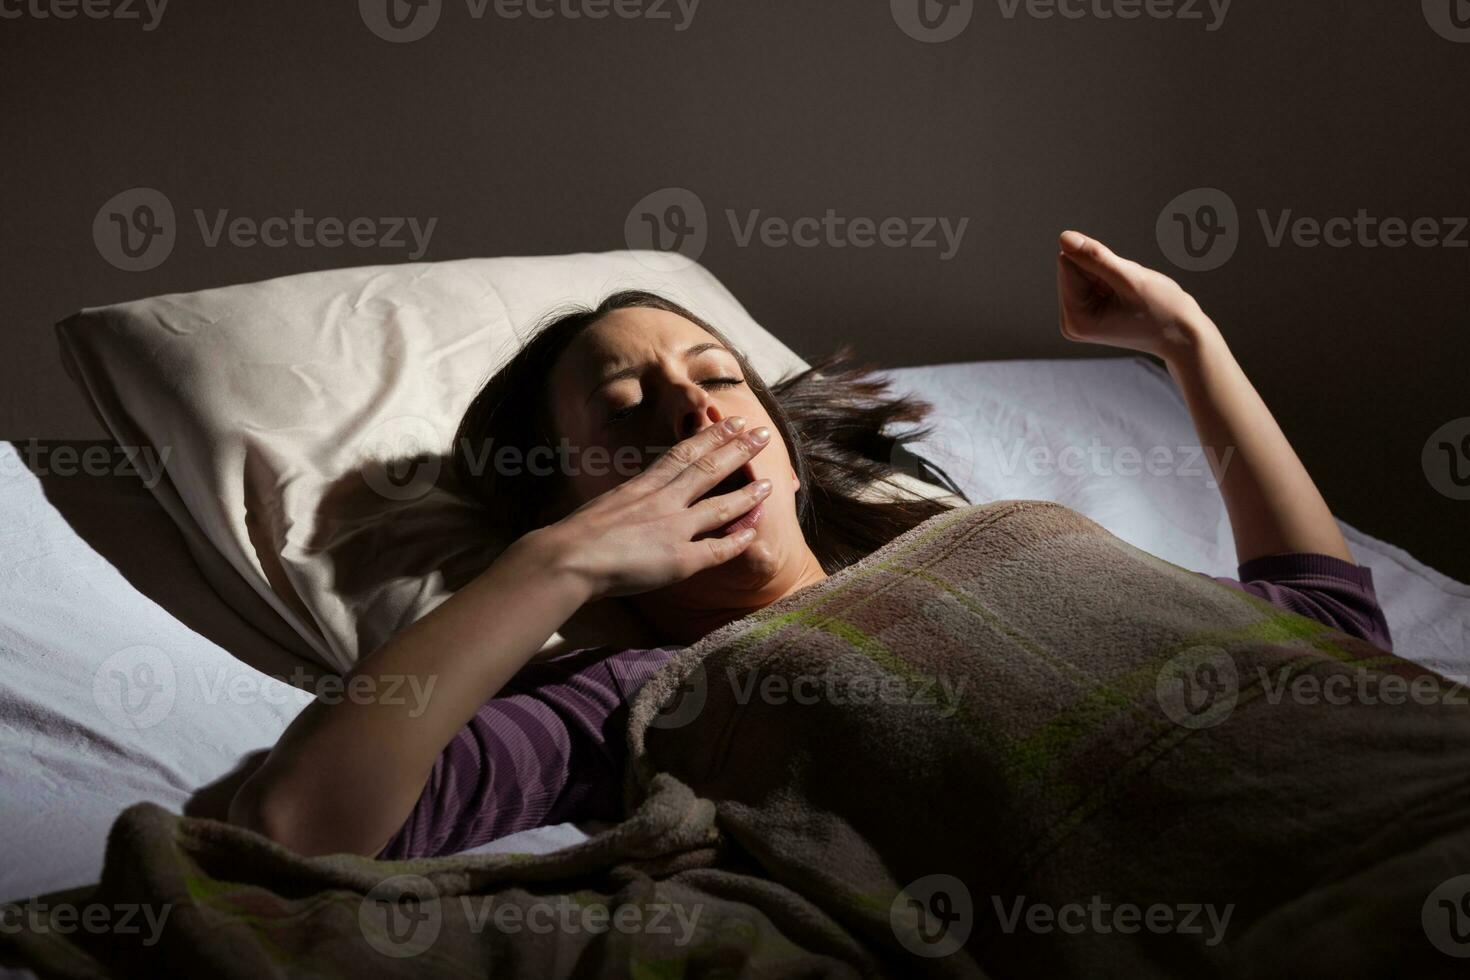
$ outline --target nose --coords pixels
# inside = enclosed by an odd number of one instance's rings
[[[696,385],[681,386],[681,403],[678,408],[677,438],[682,441],[694,435],[706,428],[722,421],[725,417],[711,399],[706,391]]]

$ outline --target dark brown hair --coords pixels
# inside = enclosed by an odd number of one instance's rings
[[[618,309],[647,308],[673,313],[701,327],[732,351],[750,388],[765,409],[789,450],[800,485],[797,497],[798,519],[810,547],[828,574],[849,565],[947,507],[933,500],[864,496],[873,483],[906,471],[938,483],[963,500],[963,495],[942,472],[903,451],[903,442],[921,440],[929,431],[920,427],[932,406],[915,398],[890,396],[888,383],[870,368],[852,366],[850,352],[843,351],[769,388],[734,345],[711,325],[678,304],[650,292],[626,291],[613,294],[593,308],[578,308],[551,316],[528,342],[475,396],[460,423],[453,449],[454,477],[461,491],[484,505],[512,536],[519,536],[553,519],[550,503],[560,497],[556,474],[538,475],[525,468],[476,467],[477,447],[514,447],[524,458],[537,448],[555,446],[546,395],[548,377],[560,356],[580,333]],[[890,433],[892,427],[908,425],[901,440]]]

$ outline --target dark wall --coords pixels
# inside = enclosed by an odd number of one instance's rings
[[[1011,0],[976,0],[968,29],[945,44],[919,43],[882,0],[702,0],[686,30],[676,3],[658,3],[672,20],[472,17],[466,0],[444,0],[434,31],[412,44],[380,40],[353,1],[170,2],[152,31],[143,0],[130,3],[141,20],[35,17],[51,0],[2,0],[0,29],[5,207],[0,227],[0,286],[7,323],[0,337],[0,436],[89,437],[99,431],[58,363],[51,322],[80,306],[344,265],[407,261],[412,248],[204,245],[192,211],[253,217],[438,218],[425,259],[624,248],[629,209],[662,187],[690,188],[710,214],[704,260],[768,327],[808,355],[849,340],[870,358],[893,365],[992,358],[1092,356],[1056,334],[1053,235],[1067,225],[1097,233],[1120,251],[1174,272],[1220,324],[1341,516],[1451,572],[1470,578],[1463,547],[1470,505],[1435,491],[1420,460],[1427,438],[1444,424],[1470,415],[1470,248],[1270,247],[1255,213],[1416,219],[1470,215],[1470,137],[1465,112],[1470,46],[1439,36],[1430,15],[1448,25],[1449,3],[1235,0],[1217,30],[1207,0],[1187,1],[1204,19],[1069,19],[1003,15]],[[746,215],[970,218],[958,255],[947,262],[937,249],[740,246],[725,211]],[[1238,252],[1219,270],[1191,274],[1169,264],[1154,233],[1161,210],[1178,194],[1200,186],[1224,189],[1240,210]],[[178,240],[168,260],[146,272],[116,270],[94,246],[93,219],[114,194],[139,186],[160,189],[178,212]]]

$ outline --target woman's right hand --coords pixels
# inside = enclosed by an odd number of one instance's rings
[[[401,698],[316,700],[296,717],[264,764],[235,794],[229,818],[307,856],[342,852],[375,855],[406,821],[440,752],[486,701],[497,694],[559,627],[589,599],[654,590],[739,556],[754,540],[748,533],[693,539],[743,515],[768,495],[769,487],[753,483],[734,492],[697,500],[769,444],[770,432],[745,432],[728,421],[709,427],[668,451],[644,472],[591,501],[561,521],[521,537],[475,579],[359,663],[349,680],[364,676],[380,686],[368,689],[397,691],[404,678],[423,680],[424,700],[412,712]]]
[[[744,419],[732,418],[711,426],[672,447],[641,473],[587,503],[557,523],[531,533],[557,555],[558,566],[579,578],[593,599],[645,593],[682,581],[701,571],[724,563],[742,554],[755,538],[754,528],[723,536],[695,537],[715,531],[750,511],[771,492],[769,480],[754,481],[737,491],[698,500],[770,444],[770,431],[763,426],[746,433]]]

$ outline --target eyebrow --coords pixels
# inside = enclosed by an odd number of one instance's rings
[[[645,365],[634,365],[617,371],[602,379],[589,393],[588,402],[603,388],[617,381],[636,376],[645,369]],[[683,359],[688,360],[711,350],[720,350],[735,356],[727,347],[717,342],[706,342],[691,346],[682,353]]]

